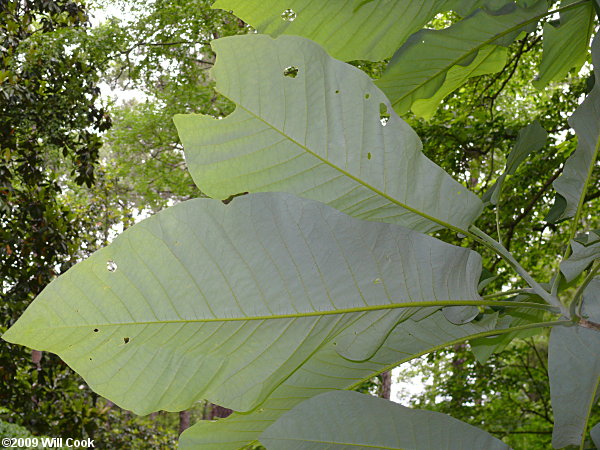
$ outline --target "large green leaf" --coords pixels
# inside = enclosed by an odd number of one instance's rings
[[[212,42],[218,56],[214,71],[218,90],[236,103],[236,110],[222,121],[204,115],[179,115],[174,119],[185,149],[188,167],[197,185],[211,197],[223,199],[240,192],[285,191],[326,203],[348,214],[362,219],[396,223],[424,232],[444,226],[465,230],[480,213],[483,204],[476,196],[424,156],[420,140],[411,128],[390,109],[388,100],[363,72],[328,56],[318,45],[309,40],[293,36],[282,36],[276,39],[261,35],[248,35],[222,39]],[[391,111],[387,124],[381,124],[380,107]],[[298,69],[294,78],[283,75],[288,66]]]
[[[600,69],[600,38],[595,36],[592,46],[592,54],[595,70],[595,83],[593,88],[586,98],[569,119],[569,124],[576,132],[578,139],[578,146],[565,163],[563,173],[552,183],[557,193],[555,203],[548,215],[547,220],[554,222],[566,219],[575,216],[578,209],[582,206],[585,192],[593,170],[600,146]]]
[[[550,333],[548,368],[550,381],[551,399],[554,415],[553,446],[558,449],[570,445],[579,445],[584,440],[591,408],[598,400],[600,393],[600,331],[576,326],[564,327],[554,327]],[[583,306],[583,314],[596,323],[600,323],[600,278],[595,278],[588,286],[584,293]]]
[[[114,242],[77,265],[50,284],[2,338],[36,349],[56,353],[86,379],[92,389],[123,407],[142,415],[158,409],[183,410],[203,397],[239,411],[251,410],[323,345],[357,321],[379,321],[386,312],[398,322],[410,316],[423,301],[480,299],[476,289],[481,263],[479,254],[394,225],[359,221],[322,204],[285,194],[254,194],[237,199],[229,205],[208,198],[183,202],[135,225],[116,238]]]
[[[448,11],[458,7],[462,10],[468,9],[475,0],[328,0],[219,0],[212,7],[229,10],[261,32],[275,36],[286,34],[297,35],[308,38],[320,44],[334,57],[343,60],[352,60],[361,59],[377,61],[391,56],[395,51],[410,35],[419,30],[439,12]]]
[[[544,23],[543,38],[543,53],[538,80],[533,85],[540,89],[546,86],[549,82],[561,79],[572,69],[579,70],[587,58],[590,39],[595,23],[595,11],[592,1],[583,4],[571,10],[566,11],[561,14],[559,26],[555,26],[549,23]],[[562,0],[560,6],[563,7],[574,3],[578,0]]]
[[[412,316],[395,328],[384,344],[370,360],[361,362],[350,361],[341,357],[337,351],[337,338],[320,349],[271,394],[270,398],[258,409],[249,414],[234,414],[226,419],[215,422],[200,421],[182,434],[180,441],[180,449],[234,450],[256,440],[264,430],[284,413],[305,400],[329,390],[349,389],[394,366],[410,360],[417,356],[464,340],[471,336],[476,337],[484,333],[493,333],[496,325],[495,314],[489,315],[482,320],[461,325],[454,325],[447,321],[442,312],[440,311],[417,322]],[[344,331],[340,338],[349,332]]]
[[[280,418],[261,435],[260,441],[270,450],[365,449],[373,448],[407,450],[452,448],[493,449],[509,449],[506,444],[482,430],[445,414],[432,411],[411,409],[384,399],[349,391],[337,391],[321,394],[300,404]]]
[[[533,6],[521,8],[511,3],[496,11],[481,8],[468,17],[443,30],[422,30],[412,35],[393,57],[384,74],[376,83],[389,98],[394,109],[400,114],[406,113],[417,100],[430,98],[439,100],[450,91],[444,83],[451,69],[452,88],[457,87],[472,75],[500,71],[505,65],[505,53],[494,52],[489,46],[505,45],[511,42],[523,28],[537,21],[547,11],[547,1],[539,0]],[[487,61],[484,72],[474,70],[472,64],[481,51],[483,56],[491,52],[495,57]],[[427,109],[416,110],[422,114],[431,114],[431,108],[437,106],[430,101]]]
[[[592,231],[587,236],[587,240],[585,243],[575,240],[571,241],[571,247],[572,251],[570,257],[560,263],[560,270],[564,275],[567,282],[569,282],[573,280],[580,274],[595,260],[600,258],[600,235],[598,231]]]

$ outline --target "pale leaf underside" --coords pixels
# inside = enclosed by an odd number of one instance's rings
[[[275,39],[260,34],[220,39],[212,43],[218,55],[214,71],[218,90],[237,104],[236,111],[222,120],[200,115],[178,115],[175,120],[184,147],[189,170],[200,189],[211,197],[223,199],[241,192],[283,191],[320,201],[357,218],[400,224],[426,233],[444,226],[465,230],[481,212],[482,203],[476,196],[424,156],[420,140],[411,128],[391,110],[388,100],[362,71],[330,57],[313,41],[293,36],[282,36]],[[379,116],[381,106],[388,110],[389,118],[384,126]],[[295,77],[284,76],[288,66],[298,69]]]
[[[212,199],[198,199],[181,203],[131,227],[111,243],[51,283],[2,338],[37,349],[56,353],[86,379],[92,389],[127,409],[143,414],[158,410],[181,410],[204,398],[239,411],[248,411],[260,403],[310,356],[344,329],[357,331],[353,324],[370,324],[385,335],[395,323],[413,315],[417,308],[404,308],[423,301],[480,299],[476,289],[481,263],[479,254],[394,225],[356,220],[325,205],[286,194],[263,193],[240,197],[228,205]],[[387,313],[396,319],[376,326]]]
[[[600,395],[600,335],[598,331],[578,326],[562,326],[553,328],[550,335],[548,363],[552,407],[554,415],[553,444],[554,448],[562,448],[569,445],[579,446],[585,438],[591,407],[597,402]],[[600,323],[600,278],[595,278],[586,288],[583,299],[583,314],[591,320]]]
[[[558,221],[573,217],[582,206],[583,196],[591,177],[600,146],[600,71],[595,70],[595,85],[584,101],[575,111],[569,119],[569,124],[576,132],[578,139],[578,144],[576,149],[565,162],[563,172],[552,184],[557,192],[557,199],[547,218],[548,221]],[[597,35],[592,45],[592,56],[595,68],[600,66],[600,39]]]
[[[182,450],[201,448],[207,450],[234,450],[259,439],[261,433],[284,413],[303,401],[321,393],[332,390],[347,389],[371,378],[376,374],[417,356],[465,339],[469,336],[493,330],[496,325],[495,315],[491,315],[478,322],[473,322],[462,325],[454,325],[447,321],[440,310],[430,316],[418,321],[409,318],[394,329],[383,345],[370,360],[361,362],[350,361],[340,356],[334,341],[323,347],[308,360],[280,386],[272,393],[269,399],[256,410],[249,414],[235,413],[226,419],[215,422],[200,421],[182,434],[179,445]]]
[[[282,416],[261,435],[261,442],[270,450],[326,450],[359,448],[398,449],[464,449],[509,450],[508,446],[485,431],[441,413],[432,411],[412,409],[387,400],[360,393],[347,391],[337,391],[321,394],[300,404]]]

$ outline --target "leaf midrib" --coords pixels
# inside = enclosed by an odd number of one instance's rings
[[[73,328],[78,328],[94,326],[113,326],[136,325],[163,324],[198,323],[230,322],[251,321],[258,321],[312,317],[316,317],[376,311],[391,309],[432,307],[461,306],[484,306],[517,307],[540,309],[549,310],[548,305],[531,302],[499,301],[461,300],[442,300],[438,301],[419,301],[396,303],[381,305],[371,305],[333,310],[317,311],[313,311],[302,313],[279,314],[241,317],[231,317],[215,318],[164,320],[140,321],[79,324],[74,325],[54,326],[50,328],[54,329]]]

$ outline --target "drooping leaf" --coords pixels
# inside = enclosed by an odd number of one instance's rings
[[[466,448],[481,449],[508,449],[508,446],[485,431],[442,413],[408,408],[385,399],[349,391],[336,391],[322,394],[305,401],[286,413],[267,429],[260,437],[261,443],[271,450],[309,450],[328,449],[371,448],[407,450],[412,449]]]
[[[546,143],[548,134],[537,120],[531,124],[521,129],[518,134],[517,140],[514,147],[508,156],[504,173],[500,176],[496,182],[486,193],[483,198],[484,202],[488,201],[493,204],[497,204],[499,200],[500,195],[505,178],[509,175],[514,175],[518,167],[527,157],[531,153],[540,150]]]
[[[584,244],[576,240],[571,241],[572,254],[567,259],[561,262],[560,267],[561,271],[564,275],[567,282],[571,281],[584,271],[592,262],[600,257],[600,235],[596,232],[590,232],[588,236],[588,242]]]
[[[410,35],[419,30],[438,13],[458,9],[464,13],[473,8],[474,0],[421,0],[417,1],[355,0],[218,0],[213,7],[229,10],[262,33],[269,34],[275,37],[284,34],[296,35],[308,38],[323,46],[331,56],[346,61],[359,59],[377,61],[382,60],[392,55],[395,51]]]
[[[575,241],[585,246],[593,245],[597,241],[600,236],[600,229],[595,229],[588,232],[583,232],[579,233],[574,237],[574,241]]]
[[[495,321],[488,319],[463,325],[454,325],[447,321],[440,310],[432,315],[416,322],[413,316],[396,327],[380,349],[370,360],[358,362],[347,360],[340,356],[335,344],[339,339],[324,346],[309,359],[293,374],[273,392],[268,400],[256,410],[249,414],[234,414],[226,419],[215,422],[200,421],[182,434],[179,445],[182,450],[201,448],[205,450],[234,450],[255,441],[264,430],[284,413],[303,401],[321,393],[331,390],[349,389],[372,377],[376,374],[415,357],[461,340],[478,333],[490,331],[495,328]],[[349,331],[345,330],[339,337],[343,338]]]
[[[547,9],[547,1],[540,0],[530,7],[519,7],[512,3],[496,11],[480,9],[464,19],[443,30],[422,30],[412,35],[402,47],[395,54],[383,75],[376,83],[389,98],[394,109],[400,114],[407,112],[418,99],[441,98],[438,92],[444,85],[449,70],[454,69],[452,86],[456,86],[468,79],[473,69],[470,64],[477,58],[479,52],[494,54],[494,58],[486,62],[486,73],[500,71],[504,66],[505,60],[501,53],[493,52],[488,46],[508,45],[524,27],[536,22]],[[428,103],[429,113],[433,103]]]
[[[337,353],[344,358],[353,361],[365,361],[371,358],[379,350],[395,327],[399,322],[399,317],[397,316],[400,312],[381,311],[379,314],[372,314],[361,317],[351,325],[345,329],[343,333],[335,338],[335,345]],[[413,310],[404,310],[403,314],[406,318],[410,313],[410,318],[415,321],[419,321],[437,311],[439,308],[428,307],[419,309],[413,313]]]
[[[8,341],[59,354],[94,390],[125,408],[143,414],[158,410],[181,410],[204,398],[239,411],[251,410],[319,348],[367,314],[378,320],[385,309],[399,321],[414,313],[414,308],[395,309],[394,305],[405,301],[408,307],[423,300],[480,299],[476,289],[481,263],[479,254],[394,225],[356,220],[320,203],[284,194],[256,194],[240,197],[228,205],[207,198],[188,201],[168,209],[128,229],[111,243],[52,282],[2,338]]]
[[[505,334],[494,336],[470,340],[469,343],[470,348],[476,360],[481,364],[485,364],[489,357],[500,349],[504,347]],[[496,317],[496,322],[495,327],[500,329],[509,327],[513,319],[512,317],[508,316],[499,317],[499,313],[493,313]]]
[[[479,307],[470,305],[472,306],[452,306],[443,308],[443,313],[447,320],[454,324],[460,325],[471,321],[476,318],[479,313]]]
[[[517,140],[514,147],[510,153],[507,159],[505,171],[508,175],[514,175],[518,167],[530,154],[539,150],[545,145],[548,137],[548,134],[537,120],[536,120],[529,125],[519,130]]]
[[[533,85],[539,89],[544,88],[549,82],[562,79],[571,69],[579,70],[587,58],[589,44],[595,21],[595,11],[592,2],[586,2],[573,9],[561,13],[559,26],[555,26],[550,23],[545,23],[543,31],[543,54],[539,70],[540,74],[538,80],[534,81]],[[576,0],[562,0],[559,7],[564,7],[576,2]]]
[[[551,223],[574,217],[579,206],[583,201],[583,195],[592,173],[600,145],[600,70],[595,70],[595,83],[593,88],[581,105],[577,108],[568,121],[570,126],[575,130],[578,138],[578,146],[565,163],[563,173],[552,183],[557,193],[555,203],[545,219]],[[600,68],[600,38],[595,36],[592,46],[592,58],[596,69]]]
[[[481,294],[487,285],[499,277],[495,274],[491,272],[485,268],[484,269],[483,267],[481,276],[478,285],[478,290]]]
[[[450,68],[447,72],[443,83],[430,98],[416,99],[411,107],[414,114],[419,117],[430,119],[435,113],[440,102],[448,95],[461,86],[470,78],[482,75],[496,72],[505,65],[507,56],[507,48],[499,46],[490,45],[482,48],[472,62],[465,66],[458,64]]]
[[[553,444],[554,448],[562,448],[569,445],[579,445],[585,438],[591,407],[597,402],[600,395],[600,331],[578,326],[560,326],[552,329],[550,336],[548,367],[550,381],[551,401],[554,414]],[[584,316],[588,316],[590,320],[600,324],[600,278],[595,278],[587,287],[584,293],[582,312]]]
[[[276,39],[261,35],[248,35],[222,39],[212,42],[218,56],[214,71],[218,90],[237,104],[236,111],[222,120],[200,115],[179,115],[174,119],[184,146],[189,170],[200,189],[212,197],[222,199],[240,192],[285,191],[326,203],[348,214],[362,219],[397,223],[424,232],[447,226],[465,230],[481,212],[482,204],[478,198],[423,155],[421,142],[412,129],[392,111],[384,95],[363,72],[330,57],[313,41],[293,36],[282,36]],[[285,76],[284,72],[289,66],[298,69],[294,78]],[[382,125],[380,109],[388,109],[389,119]]]
[[[484,364],[492,354],[502,352],[514,339],[519,338],[523,339],[540,333],[541,329],[528,329],[526,330],[521,330],[490,337],[485,337],[472,340],[469,341],[472,352],[475,357],[480,364]],[[544,310],[528,308],[512,308],[506,310],[504,315],[498,317],[498,321],[495,327],[499,329],[512,328],[529,323],[542,322],[547,314]],[[528,296],[522,295],[515,297],[514,301],[520,301],[527,300]]]

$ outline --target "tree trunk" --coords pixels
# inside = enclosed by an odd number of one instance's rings
[[[212,420],[219,418],[223,418],[227,417],[232,413],[232,409],[225,408],[215,404],[212,404],[209,416],[209,419]]]
[[[179,435],[185,431],[190,425],[190,411],[180,411],[179,414]]]
[[[391,371],[387,371],[382,373],[379,377],[381,382],[379,387],[378,392],[379,397],[384,398],[389,400],[391,395]]]
[[[32,350],[32,361],[36,366],[38,370],[41,370],[41,363],[42,355],[42,351],[34,350]]]

